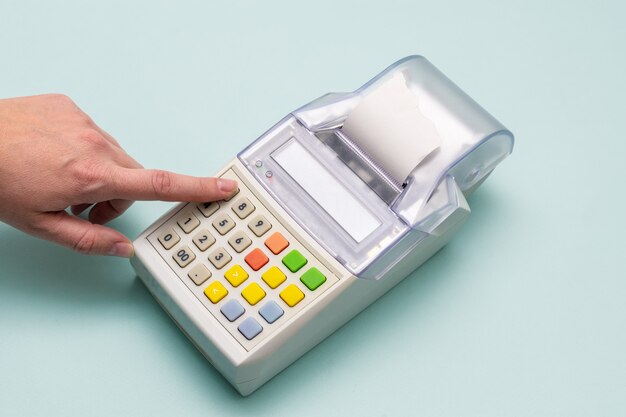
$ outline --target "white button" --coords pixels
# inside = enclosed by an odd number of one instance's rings
[[[206,203],[201,203],[197,205],[198,208],[203,215],[208,218],[209,217],[219,209],[219,203],[217,202],[204,202]]]

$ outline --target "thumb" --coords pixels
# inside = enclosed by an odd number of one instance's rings
[[[131,257],[133,254],[133,247],[129,239],[119,232],[111,228],[96,224],[93,224],[85,220],[70,215],[64,211],[43,213],[39,220],[36,234],[40,237],[54,242],[84,254],[97,255],[107,255],[125,257]]]

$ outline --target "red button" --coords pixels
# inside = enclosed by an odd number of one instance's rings
[[[245,258],[246,263],[255,271],[259,270],[263,266],[268,263],[269,259],[260,249],[256,248],[248,254]]]

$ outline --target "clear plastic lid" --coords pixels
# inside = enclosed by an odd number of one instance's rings
[[[400,258],[408,255],[425,236],[438,233],[441,224],[459,208],[466,205],[463,194],[473,190],[513,149],[513,135],[502,125],[454,84],[423,57],[412,56],[398,61],[355,92],[327,94],[293,112],[239,154],[239,158],[282,207],[325,248],[352,273],[362,278],[379,279]]]

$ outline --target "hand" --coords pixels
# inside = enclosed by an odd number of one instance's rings
[[[39,96],[0,100],[0,220],[32,235],[58,243],[83,253],[130,257],[133,253],[132,243],[122,233],[102,225],[122,214],[136,200],[191,201],[203,202],[227,198],[236,188],[236,182],[225,179],[189,177],[165,171],[145,169],[122,149],[116,140],[100,128],[67,97],[62,95],[43,95]],[[76,216],[90,208],[87,221]],[[65,211],[69,206],[73,215]]]

